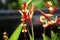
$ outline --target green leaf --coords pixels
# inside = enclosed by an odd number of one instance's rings
[[[57,37],[58,33],[55,34],[52,30],[51,33],[51,40],[59,40],[59,39],[58,35]]]
[[[50,40],[50,38],[44,34],[42,34],[43,38],[43,40]]]
[[[21,32],[22,27],[22,25],[23,27],[22,22],[16,29],[8,40],[18,40],[19,36]]]
[[[35,9],[39,8],[38,9],[46,8],[45,2],[42,0],[36,0],[33,2],[34,4]]]

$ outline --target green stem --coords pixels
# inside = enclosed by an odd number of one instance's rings
[[[34,40],[34,35],[33,24],[31,23],[32,35],[32,40]]]

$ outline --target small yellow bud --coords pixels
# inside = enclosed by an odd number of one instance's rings
[[[49,11],[52,11],[54,9],[51,7],[50,6]]]
[[[40,21],[43,22],[45,21],[45,17],[44,16],[40,16]]]
[[[46,14],[47,18],[48,17],[54,16],[51,14]]]
[[[49,6],[52,6],[52,2],[50,1],[48,1]]]
[[[25,31],[23,28],[22,32],[27,32],[26,28]]]
[[[52,25],[56,23],[56,21],[52,20],[47,23],[51,25]]]
[[[4,40],[8,40],[8,37],[6,32],[3,32],[3,38]]]
[[[24,21],[26,19],[21,19],[21,21]]]
[[[28,26],[26,25],[28,24],[24,24],[24,27]]]
[[[6,33],[7,32],[2,33],[5,35]]]
[[[43,24],[43,26],[45,29],[48,25],[49,24]]]

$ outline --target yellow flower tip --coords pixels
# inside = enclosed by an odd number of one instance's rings
[[[52,6],[52,2],[50,1],[48,1],[49,6]]]
[[[45,29],[48,25],[49,24],[43,24],[43,26]]]
[[[54,15],[51,14],[46,14],[46,16],[50,17]]]
[[[22,32],[27,32],[26,28],[25,31],[23,28]]]
[[[56,23],[57,22],[53,20],[49,22],[47,23],[51,25],[52,25]]]
[[[30,15],[30,18],[32,18],[32,15]]]
[[[23,26],[23,23],[21,23],[21,26]]]
[[[41,20],[39,21],[44,22],[46,20]]]
[[[26,25],[28,24],[24,24],[24,27],[28,26]]]
[[[8,33],[4,32],[2,33],[5,35]]]
[[[24,21],[26,19],[21,19],[21,21]]]
[[[40,21],[43,22],[45,21],[45,17],[44,16],[40,16]]]
[[[52,11],[54,9],[51,7],[50,6],[49,11]]]

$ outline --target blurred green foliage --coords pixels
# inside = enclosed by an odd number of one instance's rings
[[[13,9],[14,7],[19,9],[24,2],[28,2],[30,0],[16,0],[16,2],[14,1],[8,4],[8,9]],[[34,4],[35,9],[39,8],[38,9],[46,8],[45,2],[48,1],[52,1],[50,0],[32,0],[32,1]],[[57,0],[52,0],[53,6],[58,5],[59,5]],[[29,9],[30,5],[29,3],[28,7]]]
[[[51,40],[59,40],[58,33],[53,33],[55,32],[51,31]]]
[[[45,8],[46,6],[44,1],[42,0],[32,0],[32,1],[34,4],[35,9],[40,8]],[[24,2],[28,2],[28,0],[18,0],[18,3],[20,7]],[[29,5],[30,5],[30,4],[29,3]],[[29,6],[28,5],[28,7],[29,7]]]
[[[59,40],[58,33],[53,33],[55,32],[51,31],[51,37],[50,39],[47,35],[43,34],[42,33],[43,39],[44,40]]]

